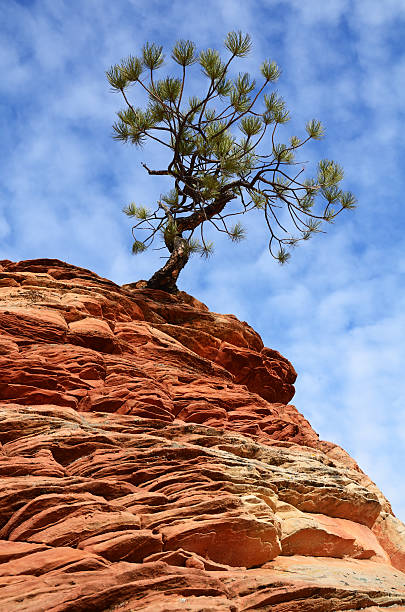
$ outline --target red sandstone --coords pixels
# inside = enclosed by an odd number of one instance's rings
[[[265,347],[255,330],[230,315],[217,315],[188,294],[171,295],[130,285],[121,287],[88,271],[53,259],[21,262],[0,261],[0,611],[59,612],[67,610],[220,611],[271,610],[275,612],[357,610],[405,610],[405,526],[393,515],[388,501],[343,449],[320,439],[306,419],[291,404],[296,374],[292,365],[276,351]]]

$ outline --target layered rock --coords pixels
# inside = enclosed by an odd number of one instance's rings
[[[277,351],[265,348],[257,332],[231,315],[218,315],[187,294],[172,295],[142,288],[142,284],[121,287],[88,271],[52,259],[21,262],[0,261],[0,558],[1,612],[54,610],[239,611],[250,610],[313,611],[405,609],[405,527],[393,515],[388,501],[343,449],[321,440],[305,418],[288,402],[294,397],[295,370]]]

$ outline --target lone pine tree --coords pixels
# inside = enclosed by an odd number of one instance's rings
[[[239,32],[229,32],[224,43],[229,55],[224,61],[217,50],[207,49],[197,54],[195,44],[188,40],[177,41],[170,56],[177,66],[175,75],[157,79],[156,72],[164,63],[163,47],[152,43],[144,44],[141,57],[130,56],[107,71],[107,78],[113,89],[121,93],[125,104],[113,126],[115,139],[141,146],[149,139],[158,143],[169,153],[164,169],[152,169],[143,164],[149,175],[171,177],[174,186],[151,209],[132,203],[123,209],[127,215],[136,219],[132,232],[134,239],[132,251],[136,254],[146,250],[159,235],[170,253],[167,262],[148,280],[148,287],[174,292],[179,274],[195,251],[206,257],[213,252],[213,244],[207,240],[207,227],[211,226],[237,243],[246,235],[243,226],[233,218],[255,210],[262,212],[269,234],[270,254],[282,264],[290,257],[289,248],[319,232],[323,222],[331,222],[342,210],[356,207],[353,193],[341,191],[339,185],[343,177],[343,169],[334,162],[326,159],[319,161],[315,178],[303,178],[304,167],[295,160],[296,151],[310,141],[323,138],[323,127],[318,120],[307,122],[305,138],[291,137],[287,145],[277,141],[278,128],[289,120],[289,113],[282,98],[274,91],[266,91],[281,75],[278,67],[273,61],[264,61],[260,68],[261,78],[257,84],[247,72],[228,77],[235,58],[244,58],[251,49],[251,38]],[[186,97],[186,76],[192,65],[199,65],[207,81],[201,96]],[[148,100],[144,109],[135,107],[128,97],[128,88],[134,85],[141,89]]]

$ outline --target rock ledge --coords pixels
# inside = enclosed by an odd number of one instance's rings
[[[334,612],[338,610],[405,610],[405,526],[395,518],[385,497],[342,448],[320,439],[306,419],[291,404],[296,374],[290,362],[276,351],[263,346],[260,336],[247,324],[230,315],[212,314],[204,304],[182,292],[176,296],[131,285],[122,287],[89,271],[53,259],[18,262],[0,261],[0,556],[1,612],[86,611],[244,611],[250,610]]]

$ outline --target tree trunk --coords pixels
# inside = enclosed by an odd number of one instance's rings
[[[179,290],[176,285],[177,280],[180,273],[188,261],[190,256],[187,240],[178,235],[174,238],[172,251],[169,258],[163,267],[153,274],[153,276],[147,281],[147,287],[151,289],[157,289],[165,291],[169,293],[175,293]]]
[[[179,290],[176,285],[177,280],[180,273],[189,260],[190,254],[188,246],[188,241],[182,237],[182,232],[193,230],[207,220],[220,213],[230,201],[236,198],[235,194],[231,192],[229,193],[221,194],[218,198],[201,210],[197,210],[187,217],[180,218],[175,221],[178,232],[173,241],[169,243],[165,237],[166,246],[171,254],[165,265],[156,272],[147,282],[147,287],[151,289],[159,289],[171,293],[175,293]],[[173,222],[173,218],[165,206],[168,218]]]

